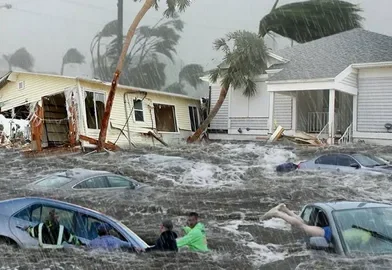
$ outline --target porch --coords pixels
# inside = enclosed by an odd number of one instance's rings
[[[353,93],[349,93],[334,89],[329,90],[321,89],[308,89],[304,88],[300,90],[283,91],[276,89],[277,85],[274,85],[274,91],[269,90],[271,94],[271,99],[274,100],[276,95],[287,95],[291,97],[292,101],[291,117],[292,123],[290,133],[295,134],[296,132],[303,131],[307,133],[313,134],[320,139],[326,139],[329,144],[333,144],[342,137],[347,137],[353,121]],[[272,107],[271,112],[274,112],[273,117],[278,113]],[[270,131],[274,130],[272,121]]]

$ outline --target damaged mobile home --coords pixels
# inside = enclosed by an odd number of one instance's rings
[[[60,146],[68,146],[95,147],[98,137],[107,97],[110,89],[110,83],[91,79],[45,74],[22,72],[10,72],[0,79],[0,113],[7,118],[28,120],[30,128],[31,151]],[[109,123],[106,149],[112,149],[117,147],[126,148],[141,144],[171,144],[183,141],[196,130],[200,122],[200,100],[188,96],[119,85],[117,89]]]

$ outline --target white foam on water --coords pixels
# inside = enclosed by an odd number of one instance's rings
[[[292,230],[291,229],[291,225],[279,218],[273,218],[268,220],[262,221],[260,222],[259,226],[261,226],[265,228],[270,228],[283,230],[288,231]]]
[[[273,251],[280,248],[280,245],[268,244],[265,245],[256,243],[257,242],[249,242],[248,241],[247,246],[253,250],[254,254],[246,256],[253,261],[251,262],[256,266],[260,266],[269,263],[283,260],[287,257],[288,253],[286,252],[280,253]]]

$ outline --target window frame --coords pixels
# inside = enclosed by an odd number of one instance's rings
[[[358,161],[349,155],[345,154],[338,154],[340,155],[335,155],[337,156],[336,160],[337,166],[346,167],[351,167],[351,165],[356,164],[361,165],[357,162]],[[339,164],[339,157],[343,157],[351,159],[353,162],[348,165],[349,166]]]
[[[195,105],[188,105],[188,113],[190,121],[191,131],[194,132],[199,128],[201,123],[200,118],[199,108]],[[192,109],[193,114],[195,117],[195,112],[196,110],[196,115],[197,119],[192,119],[191,114],[190,116],[191,110]],[[192,128],[192,123],[194,120],[198,120],[196,121],[195,122],[195,129]]]
[[[93,179],[91,178],[101,177],[105,177],[106,180],[108,185],[110,185],[109,180],[107,177],[110,176],[118,177],[123,179],[132,183],[134,187],[132,190],[135,190],[139,185],[139,183],[135,181],[133,181],[125,177],[118,175],[107,174],[103,175],[98,175],[90,177],[86,179],[80,181],[71,187],[72,189],[77,190],[101,190],[106,189],[104,190],[113,189],[129,189],[131,188],[123,187],[113,187],[97,188],[76,188],[74,187],[84,182]]]
[[[134,121],[137,122],[145,122],[144,108],[144,104],[143,100],[138,98],[134,98],[133,101],[133,113]],[[137,120],[136,117],[136,112],[141,112],[143,117],[143,120]],[[135,108],[135,104],[136,102],[140,102],[142,107],[142,109],[137,109]]]
[[[163,134],[179,134],[180,132],[180,128],[178,122],[178,117],[176,107],[176,105],[171,103],[166,103],[162,102],[156,103],[158,102],[153,102],[152,107],[153,105],[154,118],[153,116],[154,122],[154,127],[157,131],[158,133]],[[157,128],[156,118],[155,111],[155,105],[160,106],[158,105],[171,106],[172,108],[174,118],[174,122],[176,130],[177,131],[172,132],[166,131],[159,131]]]
[[[320,156],[313,162],[318,165],[331,166],[337,166],[337,156],[339,155],[333,154],[327,154]],[[327,157],[331,157],[329,156],[334,156],[335,158],[335,164],[331,164],[319,163],[317,161],[322,158]]]
[[[123,179],[123,180],[128,182],[132,184],[133,186],[133,188],[127,187],[110,187],[107,189],[130,189],[135,190],[139,185],[138,183],[127,178],[119,175],[106,175],[107,180],[109,185],[110,185],[109,178],[107,177],[117,177]]]
[[[105,110],[107,98],[106,92],[101,90],[83,89],[83,104],[84,108],[85,120],[86,128],[89,130],[99,130],[98,125],[98,120],[96,102],[96,98],[95,94],[103,94],[104,98],[104,110]],[[93,93],[94,109],[94,116],[96,123],[96,127],[94,128],[89,128],[88,126],[88,122],[86,110],[86,98],[87,92]]]

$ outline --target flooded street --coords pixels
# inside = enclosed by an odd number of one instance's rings
[[[174,220],[176,232],[185,224],[186,214],[191,211],[197,211],[206,227],[210,254],[199,254],[182,251],[177,254],[164,253],[148,254],[115,253],[107,254],[77,250],[55,251],[23,251],[4,246],[0,247],[2,255],[0,269],[215,269],[392,269],[392,257],[356,258],[344,258],[325,253],[306,250],[303,241],[303,235],[278,219],[260,222],[259,217],[270,208],[281,202],[298,212],[305,203],[342,199],[391,201],[391,191],[390,178],[383,176],[343,175],[324,173],[302,173],[296,172],[283,175],[276,175],[275,166],[286,161],[299,161],[313,156],[321,152],[336,150],[349,151],[355,148],[333,148],[321,150],[313,147],[301,148],[294,146],[266,146],[260,143],[214,143],[207,145],[186,145],[175,148],[139,148],[125,152],[92,154],[85,156],[81,154],[30,159],[24,158],[17,152],[0,151],[1,164],[0,187],[2,199],[24,196],[44,196],[82,205],[99,211],[119,219],[151,245],[158,236],[159,223],[164,217]],[[128,176],[153,187],[153,191],[145,192],[120,191],[59,193],[39,193],[27,190],[24,185],[48,173],[64,169],[77,167],[113,171],[119,170]],[[365,152],[376,153],[385,158],[392,158],[391,147],[379,147],[361,146],[354,149]]]

